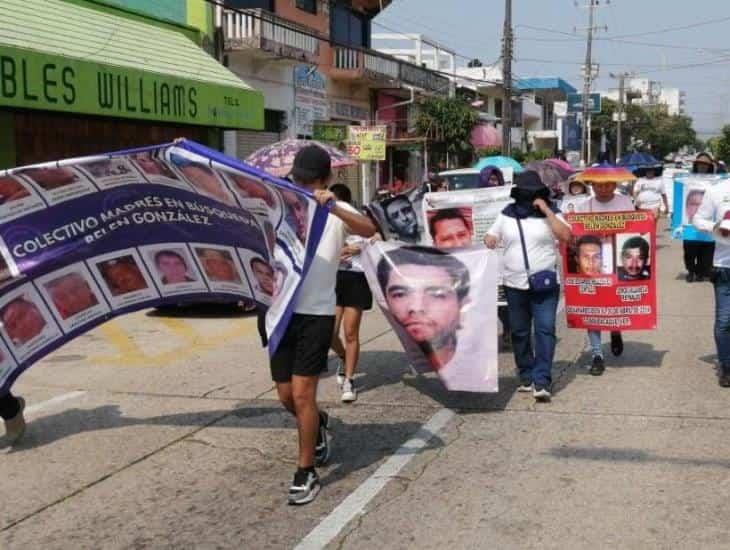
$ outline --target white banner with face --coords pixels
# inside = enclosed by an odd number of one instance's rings
[[[453,391],[498,392],[497,303],[497,291],[498,257],[496,253],[480,248],[447,251],[429,247],[390,242],[377,242],[365,249],[362,255],[363,267],[373,293],[404,347],[410,363],[418,369],[435,370],[447,388]]]

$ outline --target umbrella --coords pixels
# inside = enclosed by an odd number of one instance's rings
[[[617,166],[604,163],[600,165],[589,168],[579,174],[575,177],[575,181],[590,183],[596,183],[611,182],[616,183],[636,181],[636,176],[624,167]]]
[[[288,175],[292,168],[295,156],[300,149],[312,145],[317,145],[326,151],[330,156],[333,168],[355,165],[357,161],[334,147],[314,140],[306,140],[288,139],[271,144],[259,149],[246,158],[246,162],[270,174],[280,177]]]
[[[617,164],[632,171],[636,170],[638,168],[650,166],[658,166],[662,164],[650,154],[634,152],[635,153],[630,153],[621,158],[621,161]]]
[[[555,158],[547,159],[546,158],[545,162],[552,164],[558,167],[566,173],[566,177],[575,172],[574,168],[567,162],[561,159]]]
[[[554,196],[558,196],[562,194],[562,183],[567,180],[571,173],[565,174],[564,170],[563,170],[554,164],[546,161],[532,161],[525,166],[525,170],[532,170],[538,173],[543,183],[550,189]]]
[[[501,134],[492,126],[484,124],[478,124],[473,129],[470,136],[470,143],[477,149],[484,149],[492,147],[501,147],[502,143]]]
[[[485,166],[495,166],[498,168],[512,168],[515,174],[521,173],[523,170],[522,166],[516,161],[510,157],[500,156],[491,156],[482,158],[472,167],[480,172]]]

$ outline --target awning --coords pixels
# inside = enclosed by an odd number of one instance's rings
[[[264,101],[261,93],[251,88],[182,33],[171,27],[136,20],[61,0],[3,0],[0,12],[0,106],[82,113],[96,115],[230,128],[264,129]]]

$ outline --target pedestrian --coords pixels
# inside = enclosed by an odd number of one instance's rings
[[[356,235],[347,236],[340,254],[340,261],[337,273],[335,323],[331,346],[339,359],[336,373],[337,381],[342,391],[341,400],[347,404],[357,400],[357,390],[353,380],[360,354],[360,328],[363,312],[372,309],[372,295],[360,259],[361,252],[368,240]],[[340,202],[351,204],[353,195],[346,185],[338,183],[330,188]],[[340,337],[341,326],[344,330],[344,345]]]
[[[599,213],[632,211],[636,209],[629,196],[616,193],[618,181],[604,181],[590,183],[594,195],[575,205],[575,213]],[[591,375],[598,376],[602,375],[605,370],[605,363],[602,348],[602,338],[601,331],[593,330],[588,330],[588,339],[590,343],[592,354],[592,363],[589,371]],[[614,356],[620,356],[623,352],[624,346],[621,332],[612,330],[610,334],[611,342],[611,351]]]
[[[567,243],[571,234],[570,227],[550,200],[550,191],[535,171],[527,171],[517,176],[511,194],[515,201],[504,208],[486,235],[484,241],[488,248],[495,249],[500,243],[504,246],[503,271],[505,291],[508,306],[513,350],[520,380],[519,392],[532,392],[534,398],[539,401],[551,400],[552,369],[556,340],[556,317],[560,289],[557,270],[558,254],[556,239]],[[534,347],[532,338],[534,330]]]
[[[294,505],[304,504],[313,501],[321,486],[314,465],[325,465],[330,455],[328,428],[330,420],[327,413],[318,409],[316,397],[319,377],[326,369],[335,321],[335,287],[340,254],[346,239],[351,233],[370,238],[376,230],[371,220],[346,203],[335,202],[329,213],[321,239],[293,306],[294,313],[270,362],[271,372],[281,404],[296,417],[299,439],[298,467],[288,494],[288,503]],[[332,177],[330,157],[322,148],[312,145],[301,149],[296,155],[291,172],[293,183],[312,193],[319,205],[326,205],[337,198],[327,189]]]
[[[716,243],[712,241],[684,240],[683,245],[685,267],[687,271],[686,280],[689,283],[696,282],[702,282],[710,278],[713,264],[713,257]],[[703,175],[712,174],[716,173],[716,166],[713,157],[708,153],[699,153],[693,164],[692,173]]]
[[[491,188],[504,186],[505,184],[503,173],[498,167],[491,165],[487,165],[479,172],[479,188]],[[498,305],[497,312],[498,318],[502,326],[502,343],[503,349],[509,349],[511,346],[511,327],[509,317],[509,309],[507,305]],[[506,296],[503,281],[503,276],[501,272],[498,277],[498,304],[506,304]]]
[[[0,395],[0,415],[4,422],[6,435],[5,436],[7,442],[11,445],[19,441],[25,432],[26,424],[24,416],[25,400],[21,397],[17,397],[9,392]]]
[[[633,188],[632,195],[634,199],[635,206],[637,210],[643,210],[651,212],[654,217],[656,227],[660,216],[662,204],[665,212],[669,212],[668,202],[665,185],[662,177],[663,167],[659,165],[639,168],[634,172],[638,179]]]
[[[713,264],[714,268],[712,278],[715,295],[715,310],[714,335],[719,366],[719,385],[723,387],[730,387],[730,180],[721,180],[705,192],[702,202],[693,218],[693,224],[698,230],[714,235],[716,244],[714,251]]]

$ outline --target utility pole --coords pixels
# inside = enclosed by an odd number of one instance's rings
[[[616,162],[618,162],[621,157],[623,149],[623,145],[622,124],[624,120],[625,92],[625,78],[634,76],[632,73],[625,72],[617,74],[610,73],[610,77],[618,79],[619,83],[618,93],[619,93],[618,99],[617,122],[617,132],[616,155]]]
[[[511,138],[512,116],[512,68],[513,46],[512,23],[512,0],[505,0],[505,16],[504,23],[502,56],[503,60],[503,91],[502,124],[502,151],[505,156],[511,156]]]
[[[598,75],[594,75],[592,59],[592,50],[593,34],[597,29],[595,26],[595,9],[599,6],[600,0],[588,0],[588,5],[583,6],[589,10],[589,25],[587,29],[587,41],[584,71],[584,83],[582,103],[582,152],[581,154],[584,165],[590,163],[590,136],[589,129],[590,125],[589,120],[590,115],[589,110],[589,98],[593,79]]]

